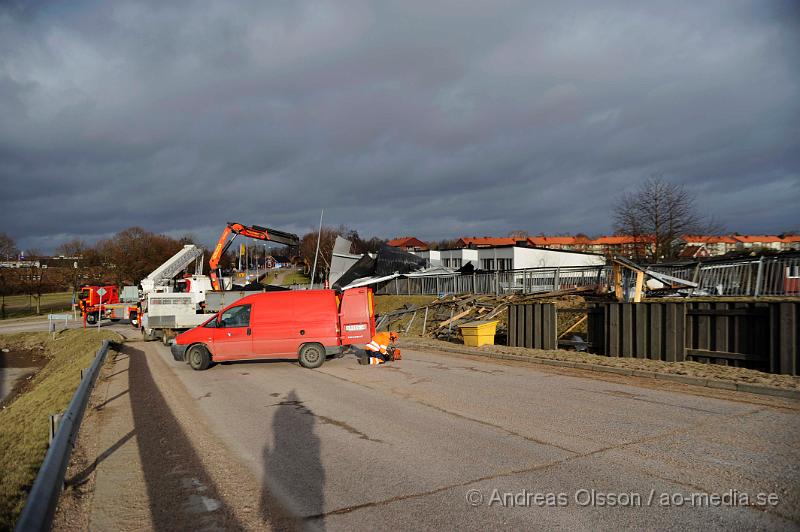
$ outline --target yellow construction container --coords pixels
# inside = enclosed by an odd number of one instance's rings
[[[484,345],[494,345],[494,338],[498,321],[474,321],[463,324],[459,326],[464,340],[464,345],[477,347]]]

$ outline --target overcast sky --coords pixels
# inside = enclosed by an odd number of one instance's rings
[[[326,224],[351,226],[365,236],[415,235],[425,240],[472,235],[504,235],[518,228],[532,233],[604,233],[612,231],[610,210],[617,195],[653,173],[686,185],[697,196],[699,205],[731,231],[767,233],[800,228],[800,2],[760,0],[531,2],[489,1],[382,2],[336,1],[39,2],[20,0],[0,5],[0,227],[23,247],[49,251],[74,236],[92,241],[133,225],[174,235],[193,233],[209,244],[229,220],[304,233],[315,227],[323,207]]]

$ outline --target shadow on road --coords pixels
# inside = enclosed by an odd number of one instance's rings
[[[145,352],[125,344],[121,351],[130,356],[130,393],[135,432],[148,495],[151,515],[155,530],[208,530],[213,529],[240,530],[244,527],[223,504],[217,488],[202,463],[191,442],[178,423],[152,377]]]
[[[277,408],[272,421],[273,442],[271,447],[266,445],[263,452],[264,466],[264,478],[262,484],[261,512],[266,519],[274,507],[287,508],[293,519],[294,525],[299,529],[324,530],[324,497],[325,475],[320,453],[320,440],[313,430],[316,422],[315,414],[302,402],[294,390],[273,407]]]

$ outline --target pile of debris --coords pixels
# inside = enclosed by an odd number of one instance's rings
[[[456,339],[460,337],[459,325],[473,321],[498,321],[496,337],[504,337],[507,333],[508,306],[517,304],[540,303],[555,303],[558,308],[584,308],[586,299],[598,297],[597,293],[593,288],[580,287],[535,294],[511,294],[503,296],[467,294],[441,297],[426,304],[417,306],[409,305],[405,308],[378,315],[377,329],[397,331],[401,333],[441,339]],[[560,320],[557,329],[560,335],[565,331],[574,332],[580,324],[581,319],[580,315],[566,314],[564,321]]]

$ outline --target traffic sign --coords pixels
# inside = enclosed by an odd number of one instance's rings
[[[105,288],[100,287],[96,292],[100,297],[104,296],[107,292],[105,289]]]

